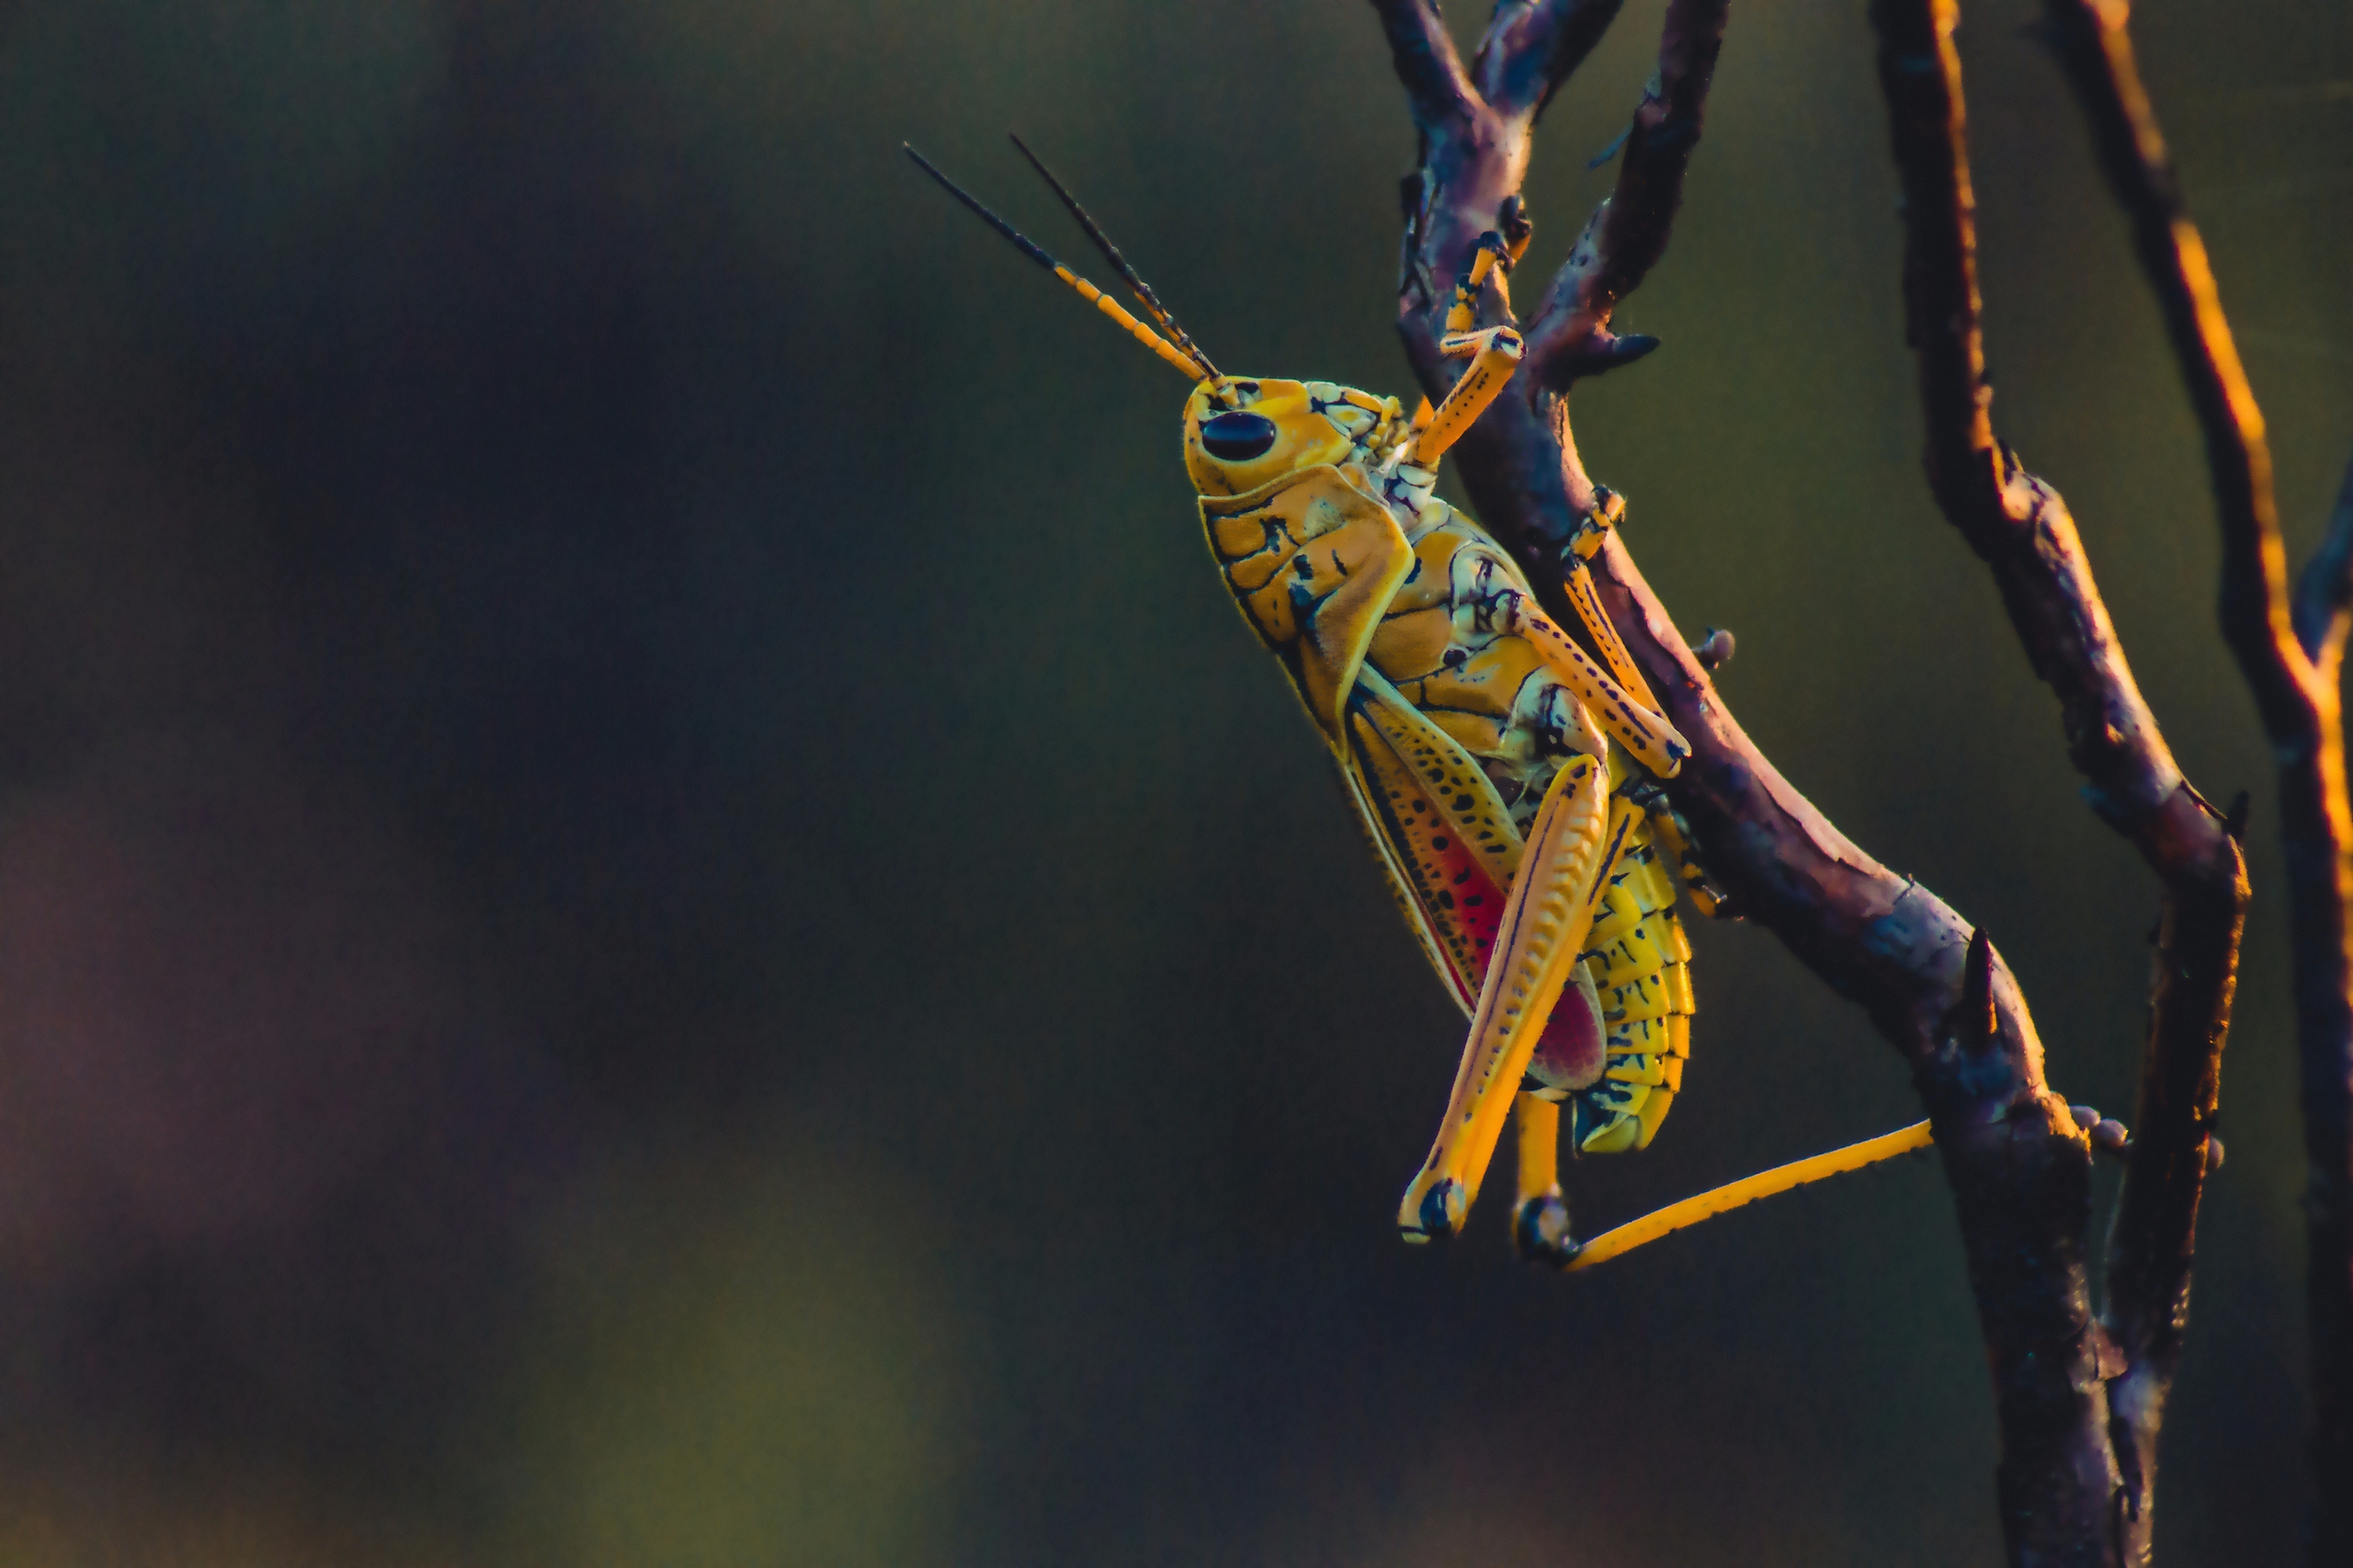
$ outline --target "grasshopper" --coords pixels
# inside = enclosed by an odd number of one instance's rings
[[[1677,890],[1714,908],[1683,827],[1658,787],[1689,755],[1602,609],[1586,563],[1624,509],[1607,491],[1563,559],[1570,598],[1593,653],[1543,613],[1516,563],[1475,521],[1433,494],[1441,458],[1506,385],[1524,347],[1512,327],[1477,325],[1484,292],[1503,293],[1529,235],[1524,221],[1482,237],[1453,291],[1441,348],[1469,364],[1441,401],[1406,416],[1400,400],[1322,381],[1228,376],[1218,369],[1066,188],[1016,136],[1015,142],[1133,295],[1148,323],[1047,254],[909,146],[908,155],[962,204],[1193,383],[1183,411],[1183,455],[1211,556],[1245,623],[1282,666],[1330,752],[1395,901],[1434,970],[1471,1022],[1431,1153],[1403,1195],[1396,1225],[1414,1243],[1459,1233],[1510,1119],[1516,1125],[1518,1183],[1511,1232],[1522,1256],[1563,1267],[1579,1259],[1558,1174],[1563,1119],[1572,1156],[1647,1147],[1680,1090],[1695,1005]]]

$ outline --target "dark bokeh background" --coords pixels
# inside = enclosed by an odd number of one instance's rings
[[[1773,1204],[1568,1282],[1513,1264],[1493,1210],[1445,1253],[1402,1248],[1387,1224],[1447,1086],[1461,1025],[1391,912],[1305,726],[1207,569],[1176,452],[1176,381],[1028,269],[901,164],[910,136],[1063,249],[1072,240],[996,135],[1032,133],[1229,368],[1403,387],[1389,317],[1406,118],[1362,5],[713,0],[17,0],[0,13],[0,1551],[8,1564],[1435,1564],[1980,1563],[1996,1557],[1988,1394],[1944,1190],[1920,1160]],[[1577,399],[1590,464],[1631,496],[1633,547],[1686,627],[1738,631],[1726,692],[1754,733],[1843,827],[1993,930],[2029,990],[2063,1090],[2127,1113],[2152,888],[2076,801],[2050,705],[1917,478],[1888,165],[1859,4],[1737,7],[1675,249],[1624,318],[1666,349]],[[2016,4],[1974,7],[1969,35],[1994,364],[2005,431],[2070,496],[2154,707],[2210,795],[2255,788],[2257,895],[2189,1350],[2168,1428],[2160,1548],[2180,1564],[2284,1561],[2302,1491],[2299,1170],[2267,759],[2211,627],[2212,527],[2193,429],[2071,109]],[[2353,439],[2353,12],[2207,3],[2148,5],[2136,28],[2274,433],[2292,540],[2309,546]],[[1698,930],[1702,1017],[1688,1095],[1652,1153],[1574,1174],[1588,1224],[1915,1116],[1896,1059],[1760,931]],[[1654,4],[1635,6],[1548,118],[1529,192],[1548,267],[1611,176],[1591,170],[1648,74]]]

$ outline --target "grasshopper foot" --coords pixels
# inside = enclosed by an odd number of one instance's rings
[[[1515,1211],[1512,1231],[1516,1249],[1523,1261],[1544,1264],[1556,1268],[1564,1267],[1581,1253],[1583,1245],[1571,1235],[1569,1209],[1563,1197],[1557,1190],[1521,1200]]]
[[[1449,1239],[1459,1233],[1468,1210],[1468,1194],[1462,1184],[1450,1176],[1435,1180],[1425,1171],[1409,1188],[1397,1216],[1400,1232],[1405,1241],[1415,1244]]]

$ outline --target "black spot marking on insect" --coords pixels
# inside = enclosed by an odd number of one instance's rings
[[[1458,647],[1448,649],[1442,658],[1442,662],[1449,669],[1458,669],[1467,662],[1469,656],[1467,651]]]
[[[1435,849],[1442,851],[1450,847],[1450,841],[1441,835],[1432,838],[1432,845]]]

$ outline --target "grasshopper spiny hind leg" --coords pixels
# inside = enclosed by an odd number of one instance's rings
[[[1457,1232],[1483,1178],[1552,1009],[1586,945],[1600,888],[1615,857],[1604,839],[1611,813],[1603,766],[1582,755],[1565,764],[1552,780],[1532,827],[1489,960],[1455,1084],[1429,1158],[1406,1192],[1397,1213],[1401,1233],[1411,1242]]]

